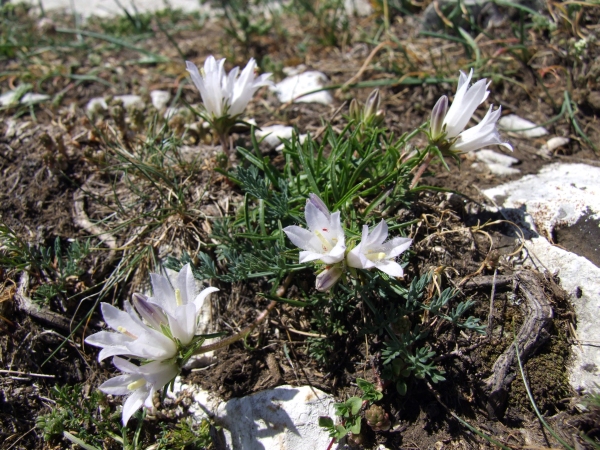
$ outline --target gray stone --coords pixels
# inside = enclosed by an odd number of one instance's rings
[[[326,449],[331,440],[327,431],[318,425],[319,416],[328,416],[334,418],[334,398],[317,389],[308,386],[294,387],[286,385],[246,397],[233,399],[219,405],[215,419],[223,428],[228,447],[232,450],[291,450]]]
[[[584,220],[589,221],[588,230],[592,235],[582,235],[574,242],[586,248],[593,247],[597,248],[600,243],[600,168],[581,164],[553,164],[542,169],[539,174],[526,177],[483,192],[498,204],[500,212],[508,219],[514,221],[521,226],[526,234],[525,248],[528,255],[527,264],[540,270],[547,270],[559,276],[561,286],[568,292],[576,314],[576,326],[577,342],[572,346],[573,358],[569,371],[569,379],[573,388],[579,391],[594,389],[600,375],[600,289],[600,268],[587,258],[550,243],[547,237],[552,237],[556,230],[570,228]]]
[[[514,136],[529,138],[535,138],[547,135],[549,132],[545,128],[541,127],[530,121],[522,118],[514,114],[511,114],[500,118],[498,122],[499,128]]]

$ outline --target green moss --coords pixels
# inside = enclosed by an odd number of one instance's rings
[[[557,412],[561,400],[571,395],[566,367],[568,363],[570,348],[563,330],[557,327],[553,331],[553,335],[540,349],[538,353],[525,364],[525,372],[529,386],[537,406],[542,413],[548,412],[553,413]],[[509,405],[517,408],[522,411],[531,411],[531,405],[524,386],[523,381],[517,367],[517,377],[511,385],[509,400]]]

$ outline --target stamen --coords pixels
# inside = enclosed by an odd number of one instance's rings
[[[127,385],[127,389],[133,391],[138,389],[142,387],[146,384],[146,380],[143,378],[140,379],[135,381]]]
[[[177,306],[181,306],[183,304],[182,302],[181,293],[180,289],[175,289],[175,295]]]
[[[329,252],[330,251],[332,247],[331,244],[323,235],[318,229],[317,231],[316,229],[315,234],[321,242],[322,244],[323,249],[325,252]]]
[[[117,327],[117,331],[130,337],[134,339],[137,339],[137,336],[134,335],[130,332],[125,328],[125,327],[119,326]]]
[[[386,259],[386,253],[384,252],[378,252],[376,253],[370,253],[366,254],[366,256],[369,260],[374,261],[380,261],[384,259]]]

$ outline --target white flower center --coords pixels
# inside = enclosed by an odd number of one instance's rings
[[[146,380],[143,378],[141,378],[127,385],[127,389],[133,391],[138,389],[142,387],[146,384]]]
[[[366,258],[374,262],[380,261],[386,259],[386,253],[384,252],[369,252],[365,253]]]
[[[318,229],[314,233],[320,241],[322,245],[323,252],[327,253],[331,251],[333,247],[337,244],[338,239],[336,238],[332,238],[330,242]],[[327,230],[323,228],[323,231],[327,232]]]

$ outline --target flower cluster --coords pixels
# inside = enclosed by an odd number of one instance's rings
[[[432,142],[437,144],[443,152],[447,152],[451,154],[463,153],[482,148],[489,145],[501,145],[512,151],[512,146],[508,143],[502,141],[496,128],[496,124],[501,114],[501,106],[494,111],[492,104],[487,113],[480,123],[471,128],[464,130],[475,111],[487,98],[489,94],[489,84],[486,79],[479,80],[470,87],[473,70],[471,70],[468,76],[461,71],[460,73],[457,91],[452,105],[448,108],[448,99],[445,95],[440,98],[433,109],[431,115],[429,135]]]
[[[219,289],[212,287],[206,288],[197,295],[195,282],[189,263],[179,272],[173,287],[168,278],[158,274],[151,274],[153,297],[135,293],[132,297],[132,303],[125,301],[123,311],[107,303],[101,303],[101,309],[105,322],[114,332],[102,331],[88,337],[84,342],[102,348],[99,354],[99,361],[114,355],[113,364],[125,374],[104,382],[100,387],[103,392],[114,395],[128,395],[121,414],[125,425],[131,416],[144,405],[151,409],[153,393],[159,391],[178,375],[181,367],[192,354],[192,350],[202,343],[203,338],[196,336],[199,311],[207,296]],[[119,356],[123,356],[139,360],[139,366]]]
[[[283,229],[286,234],[293,244],[302,249],[299,255],[299,262],[320,261],[325,264],[325,269],[317,275],[316,284],[317,290],[324,291],[332,288],[344,272],[345,266],[367,270],[375,268],[393,277],[403,277],[403,269],[394,259],[410,247],[412,240],[407,238],[397,237],[386,242],[388,234],[388,228],[386,222],[382,220],[370,233],[367,225],[363,225],[361,241],[347,253],[344,231],[341,224],[340,212],[330,213],[323,201],[316,194],[310,194],[306,204],[305,215],[308,229],[297,226],[289,226]]]

